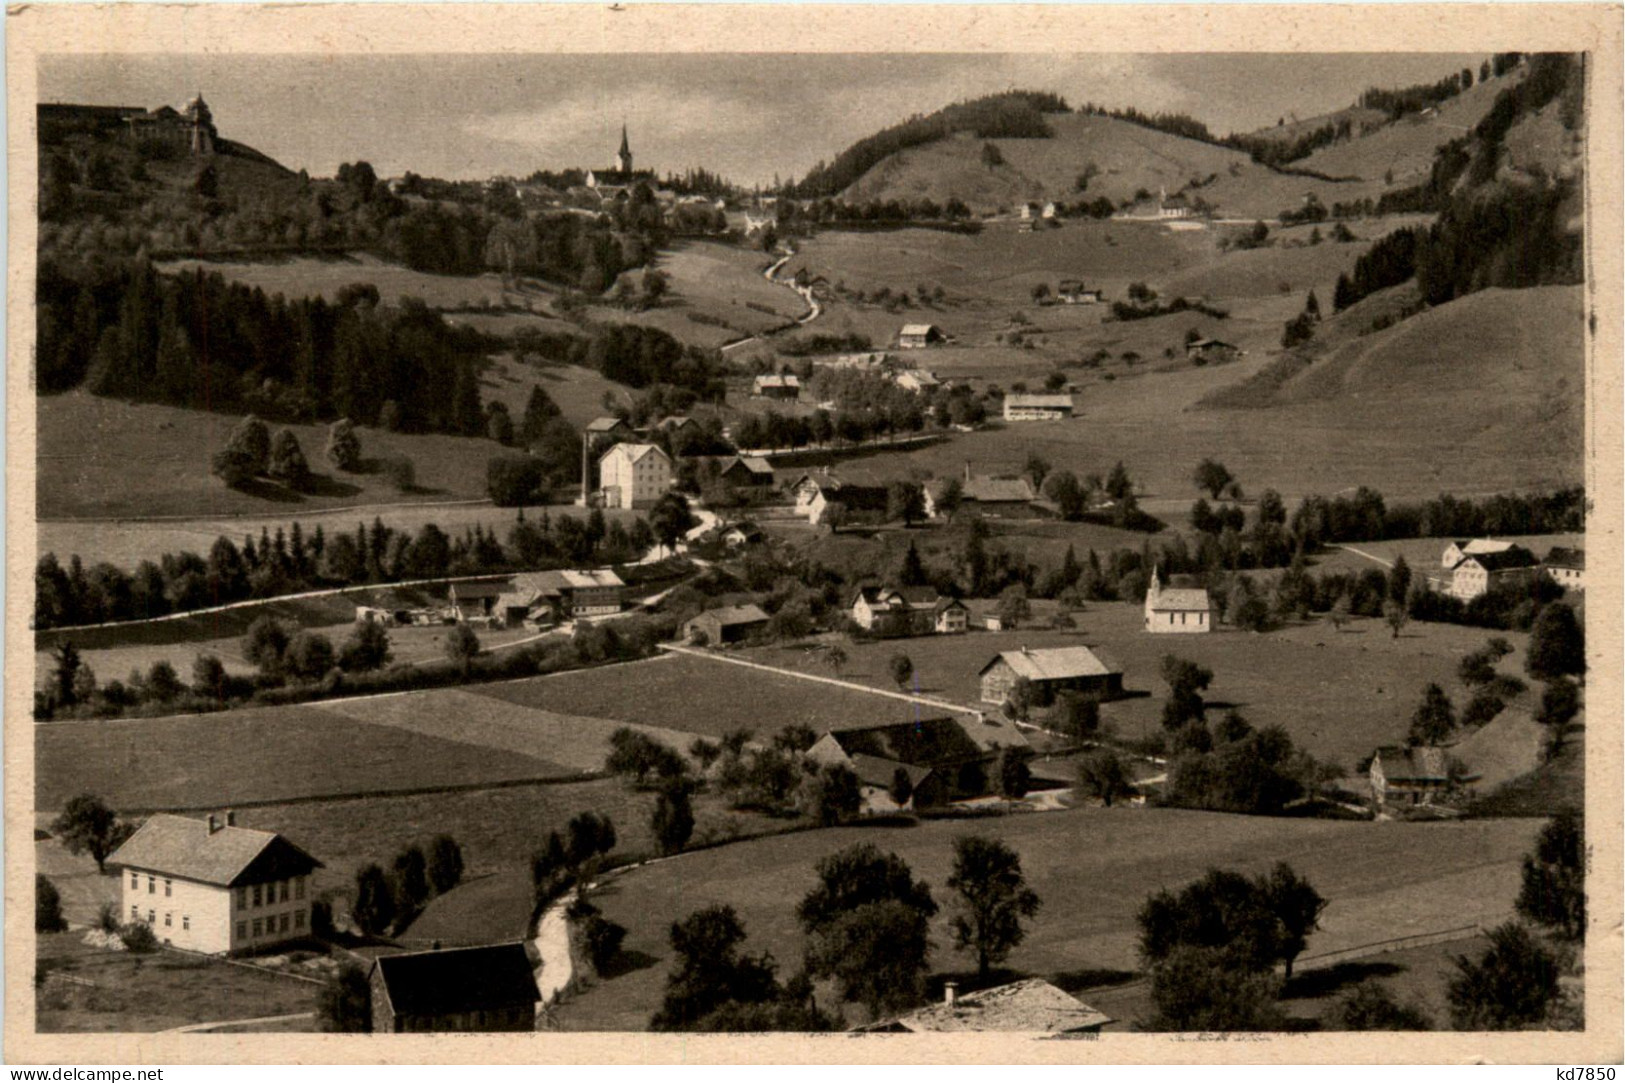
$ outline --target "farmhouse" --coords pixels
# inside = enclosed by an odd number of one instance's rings
[[[828,479],[816,491],[806,505],[807,520],[814,525],[822,525],[836,518],[855,514],[867,516],[884,516],[888,506],[888,490],[883,486],[862,486],[837,482],[830,484],[834,479]]]
[[[450,588],[450,603],[453,619],[459,622],[465,622],[489,619],[495,615],[497,599],[508,589],[507,580],[497,579],[468,582],[453,582]]]
[[[607,437],[615,439],[625,439],[632,436],[633,431],[626,421],[618,417],[605,416],[596,418],[588,423],[584,430],[590,438]]]
[[[1032,650],[1025,648],[999,653],[980,670],[981,701],[999,705],[1007,702],[1017,679],[1026,679],[1040,700],[1050,700],[1061,691],[1073,691],[1097,696],[1103,700],[1123,695],[1121,670],[1105,662],[1086,645]]]
[[[1081,280],[1063,279],[1058,284],[1056,295],[1060,302],[1066,304],[1099,304],[1103,299],[1103,292],[1098,289],[1087,289]]]
[[[107,859],[106,865],[122,870],[121,918],[150,925],[160,941],[183,949],[212,954],[256,949],[309,935],[310,875],[323,864],[276,833],[237,827],[234,813],[228,812],[202,820],[167,814],[154,814]]]
[[[1235,360],[1240,354],[1240,350],[1234,345],[1211,338],[1198,338],[1186,343],[1186,356],[1188,360],[1206,363],[1219,363]]]
[[[652,431],[667,432],[674,436],[687,432],[697,432],[701,426],[695,418],[685,415],[675,415],[661,420],[651,427]]]
[[[371,998],[373,1033],[438,1032],[505,1032],[535,1030],[535,1006],[540,997],[523,942],[476,947],[413,952],[378,956],[373,962],[368,976]]]
[[[685,635],[691,640],[702,634],[707,643],[713,645],[727,644],[740,642],[764,629],[769,621],[768,615],[755,604],[723,607],[708,610],[689,620],[684,626]]]
[[[730,549],[737,549],[759,544],[765,541],[765,533],[755,522],[745,521],[730,526],[721,533],[721,541]]]
[[[755,377],[752,389],[752,396],[774,400],[795,401],[800,395],[800,382],[797,376],[790,374],[763,374]]]
[[[1369,768],[1369,776],[1374,802],[1379,808],[1390,803],[1404,805],[1430,805],[1434,797],[1445,792],[1450,785],[1449,770],[1445,750],[1430,746],[1406,747],[1386,746],[1376,750]]]
[[[902,349],[923,348],[940,343],[944,340],[944,334],[935,324],[909,324],[903,326],[899,334],[898,345]]]
[[[1512,548],[1514,543],[1507,541],[1499,541],[1489,538],[1455,541],[1443,551],[1441,566],[1444,570],[1453,570],[1469,555],[1487,554],[1504,552]]]
[[[1542,569],[1547,577],[1567,589],[1584,590],[1585,549],[1553,547],[1542,564]]]
[[[1158,208],[1158,217],[1165,219],[1180,219],[1189,218],[1195,213],[1195,209],[1188,198],[1182,193],[1177,193],[1171,197],[1167,196],[1164,189]]]
[[[655,503],[669,490],[672,479],[672,465],[669,456],[657,446],[649,444],[622,443],[616,445],[603,455],[599,462],[601,492],[605,507],[626,509],[647,507]]]
[[[718,475],[721,482],[732,487],[753,487],[772,486],[774,482],[774,473],[770,464],[763,458],[752,456],[734,456],[727,459],[721,464]]]
[[[1031,518],[1035,515],[1033,503],[1038,497],[1029,479],[1024,477],[969,476],[967,467],[967,475],[962,484],[960,506],[961,510],[992,518]],[[933,510],[928,506],[928,514]]]
[[[938,806],[957,799],[986,796],[994,782],[993,765],[1001,749],[1027,750],[1029,744],[1013,725],[984,719],[962,721],[951,716],[929,718],[828,732],[808,750],[807,757],[816,763],[847,766],[855,772],[869,799],[890,788],[900,768],[910,777],[915,809]]]
[[[852,618],[860,627],[883,636],[899,636],[961,633],[968,629],[968,610],[958,599],[941,597],[933,587],[884,587],[866,586],[856,591],[850,606]]]
[[[624,582],[613,571],[608,569],[543,571],[516,575],[493,605],[493,616],[509,628],[532,624],[537,625],[558,623],[565,620],[621,612]]]
[[[1066,394],[1011,393],[1004,398],[1003,416],[1006,421],[1055,420],[1070,418],[1073,414],[1074,406],[1072,397]]]
[[[890,353],[875,351],[839,355],[814,361],[816,366],[840,369],[851,369],[859,371],[875,371],[886,367],[893,359]]]
[[[1031,978],[958,996],[956,982],[946,982],[943,1001],[891,1020],[870,1024],[854,1029],[866,1033],[929,1033],[979,1031],[1061,1034],[1097,1033],[1112,1019],[1043,979]]]
[[[1540,563],[1531,551],[1519,546],[1511,546],[1503,551],[1480,553],[1467,556],[1453,569],[1450,594],[1464,601],[1470,601],[1506,584],[1526,581],[1540,575]]]
[[[918,394],[929,391],[941,386],[940,380],[930,371],[921,369],[910,369],[901,371],[897,374],[894,381],[899,388]]]
[[[1203,633],[1211,631],[1213,621],[1211,600],[1206,589],[1162,588],[1158,571],[1154,568],[1144,605],[1145,631],[1153,633]]]

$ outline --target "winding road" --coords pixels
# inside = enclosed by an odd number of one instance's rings
[[[822,307],[817,299],[811,286],[800,286],[792,282],[782,282],[777,277],[778,271],[796,254],[794,250],[790,250],[769,266],[763,273],[765,280],[793,290],[801,297],[808,307],[807,312],[795,320],[796,326],[805,326],[819,317],[823,312]],[[719,347],[723,353],[763,340],[763,335],[754,335]]]

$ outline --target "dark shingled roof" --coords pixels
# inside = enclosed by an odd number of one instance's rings
[[[1525,548],[1515,545],[1503,551],[1472,554],[1466,559],[1476,562],[1488,572],[1519,569],[1536,567],[1539,562],[1533,553]]]
[[[515,943],[380,956],[373,962],[374,970],[381,973],[394,1014],[398,1016],[440,1016],[477,1011],[486,1011],[533,1005],[540,997],[523,943]]]
[[[1545,561],[1546,566],[1578,570],[1585,570],[1585,550],[1577,548],[1554,547],[1550,551]]]
[[[279,835],[270,832],[230,826],[210,832],[207,821],[168,814],[154,815],[107,859],[107,864],[166,874],[183,879],[220,886],[268,882],[307,874],[323,864]]]

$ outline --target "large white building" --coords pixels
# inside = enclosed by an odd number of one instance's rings
[[[160,942],[209,955],[254,950],[310,935],[311,873],[323,864],[276,833],[237,827],[232,812],[200,820],[168,814],[155,814],[106,860],[107,865],[118,869],[121,880],[120,918],[150,925]]]
[[[599,461],[600,487],[605,508],[646,508],[658,501],[670,488],[672,480],[672,462],[664,451],[653,444],[621,443],[611,448]]]
[[[1145,631],[1153,633],[1204,633],[1212,630],[1213,623],[1211,602],[1207,591],[1203,589],[1175,588],[1162,588],[1158,572],[1154,567],[1144,605]]]
[[[1074,403],[1072,396],[1067,394],[1010,393],[1004,398],[1003,415],[1006,421],[1029,420],[1059,420],[1069,418],[1073,415]]]

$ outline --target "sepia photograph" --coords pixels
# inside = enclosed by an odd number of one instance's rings
[[[1202,10],[675,9],[652,5],[199,11],[134,4],[13,9],[9,50],[11,222],[6,773],[8,1057],[120,1047],[178,1061],[662,1058],[743,1058],[748,1035],[793,1060],[905,1061],[939,1039],[1010,1060],[1199,1059],[1184,1037],[1210,1035],[1214,1056],[1353,1060],[1491,1049],[1496,1060],[1619,1059],[1619,9],[1435,13],[1433,34],[1391,33],[1422,10],[1326,9],[1331,34],[1250,32],[1273,15]],[[423,1044],[443,1034],[500,1036],[500,1046]]]

